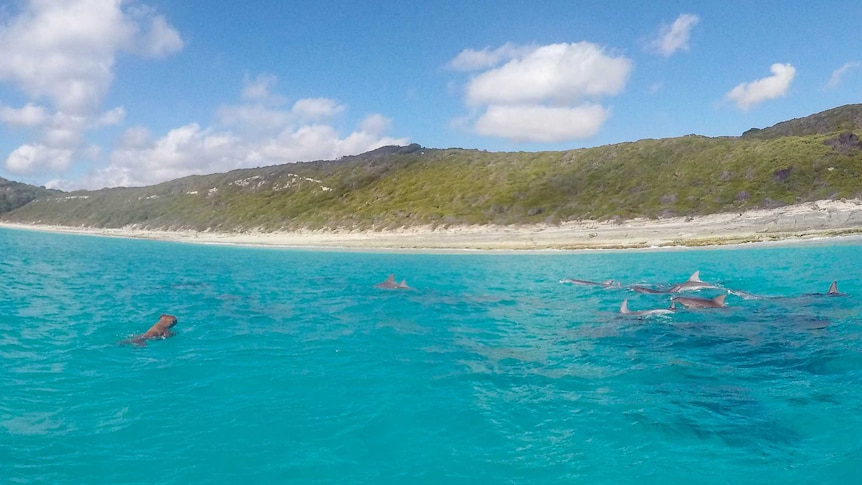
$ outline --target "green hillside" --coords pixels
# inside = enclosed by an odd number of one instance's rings
[[[47,189],[45,188],[7,180],[0,177],[0,214],[6,213],[25,205],[38,198],[60,193],[59,191]]]
[[[82,191],[43,197],[3,216],[8,221],[100,227],[136,226],[146,228],[231,231],[256,229],[264,231],[331,228],[382,229],[419,225],[553,223],[581,219],[600,220],[694,215],[772,207],[806,201],[862,196],[862,105],[851,105],[736,137],[711,138],[693,135],[670,139],[646,140],[571,151],[498,153],[461,149],[426,149],[414,144],[408,147],[385,147],[365,154],[333,161],[297,163],[184,178],[148,187]]]

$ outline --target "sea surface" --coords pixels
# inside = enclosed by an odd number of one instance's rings
[[[455,484],[538,483],[640,484],[659,483],[858,483],[862,472],[862,241],[852,239],[783,246],[754,246],[689,250],[440,254],[291,250],[212,246],[0,229],[0,483],[290,484],[363,483]],[[618,280],[624,284],[678,284],[695,271],[722,288],[701,290],[696,296],[712,297],[732,290],[725,309],[685,311],[639,319],[617,313],[624,297],[632,310],[668,307],[670,296],[637,294],[627,289],[563,284],[560,279]],[[119,342],[148,329],[164,312],[177,316],[176,336],[137,347]],[[412,290],[386,290],[373,287],[392,272]],[[832,280],[846,296],[823,296]]]

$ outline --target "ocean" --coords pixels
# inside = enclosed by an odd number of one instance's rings
[[[293,250],[202,245],[0,229],[0,483],[119,484],[537,483],[643,484],[656,483],[857,483],[862,470],[862,241],[845,239],[802,244],[641,251],[405,253]],[[723,309],[688,310],[642,318],[619,315],[620,302],[627,298],[632,310],[668,307],[669,295],[639,294],[628,289],[562,284],[568,278],[650,285],[682,282],[698,269],[702,279],[720,286],[693,294],[710,298],[734,289]],[[164,313],[177,316],[176,336],[138,347],[119,342],[147,330]],[[393,273],[413,289],[387,290],[373,286]],[[844,296],[823,296],[833,279]]]

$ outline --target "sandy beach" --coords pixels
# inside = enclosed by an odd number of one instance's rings
[[[115,229],[0,223],[0,227],[205,244],[224,244],[292,248],[332,248],[400,250],[560,250],[689,247],[781,241],[789,242],[831,237],[862,235],[862,199],[810,202],[773,209],[680,218],[650,219],[637,219],[620,222],[579,221],[553,225],[417,227],[388,231],[352,231],[248,232],[226,233],[203,231],[166,231],[127,227]]]

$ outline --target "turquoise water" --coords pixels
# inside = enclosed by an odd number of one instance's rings
[[[190,245],[0,229],[0,482],[9,483],[493,483],[855,483],[862,470],[862,281],[862,249],[858,240],[799,246],[661,251],[535,254],[400,254],[298,251]],[[633,309],[667,307],[667,295],[640,295],[629,291],[559,284],[566,277],[634,283],[677,283],[699,268],[703,280],[770,298],[745,299],[730,294],[727,309],[683,312],[640,320],[616,314],[623,297]],[[163,312],[178,316],[177,336],[138,348],[116,342],[147,329]],[[387,291],[372,287],[391,273],[407,280],[413,291]],[[834,279],[846,297],[800,296],[825,291]]]

